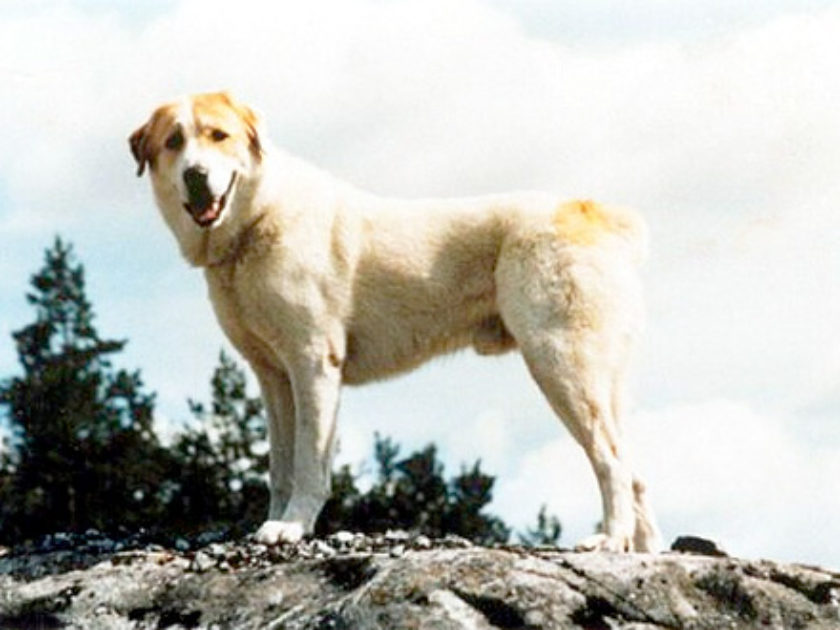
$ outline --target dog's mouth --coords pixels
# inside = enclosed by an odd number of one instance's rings
[[[224,193],[219,197],[214,196],[207,185],[197,186],[188,187],[189,200],[182,205],[198,226],[203,228],[211,226],[221,215],[225,207],[235,183],[237,175],[235,170],[231,175],[229,183]]]

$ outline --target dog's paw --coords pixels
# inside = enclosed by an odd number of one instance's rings
[[[269,520],[264,522],[254,535],[254,540],[259,543],[266,545],[277,545],[283,543],[295,543],[301,540],[305,533],[304,527],[302,523],[297,521],[285,521]]]
[[[633,551],[632,539],[628,536],[610,536],[604,533],[600,533],[588,537],[578,543],[575,547],[575,551],[584,552],[607,552],[616,553]]]

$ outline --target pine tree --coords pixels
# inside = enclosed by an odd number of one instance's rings
[[[171,524],[183,531],[195,531],[199,529],[219,528],[243,532],[254,527],[266,515],[268,495],[264,478],[268,468],[265,419],[261,399],[248,394],[245,373],[225,352],[221,353],[211,379],[211,400],[209,405],[191,400],[188,404],[197,422],[180,436],[173,446],[173,454],[177,462],[177,472],[174,476],[175,492],[170,506]]]
[[[101,339],[95,327],[93,309],[86,297],[83,266],[75,262],[72,247],[58,238],[46,252],[44,267],[30,279],[32,290],[25,297],[35,311],[35,322],[13,333],[23,375],[0,382],[0,405],[11,429],[10,452],[4,457],[0,487],[0,536],[13,540],[59,530],[111,529],[117,526],[130,527],[157,521],[162,503],[157,491],[166,466],[152,426],[153,395],[142,392],[140,373],[114,369],[108,358],[122,349],[126,341]]]
[[[538,513],[536,526],[527,530],[523,533],[519,534],[520,541],[524,544],[531,546],[557,546],[562,532],[562,527],[560,521],[555,515],[547,513],[547,507],[543,504]]]
[[[467,532],[468,537],[476,543],[487,544],[507,541],[511,531],[500,518],[490,515],[484,514],[483,509],[492,501],[492,489],[495,482],[494,477],[484,474],[480,469],[480,461],[477,461],[471,469],[463,468],[462,473],[450,481],[450,491],[452,498],[446,515],[444,527],[447,531]]]
[[[399,529],[421,533],[433,537],[456,534],[482,544],[505,542],[511,532],[500,518],[482,512],[491,500],[494,478],[483,473],[478,462],[447,482],[434,445],[429,445],[403,459],[399,459],[400,447],[390,439],[376,434],[374,451],[378,467],[377,480],[367,492],[361,494],[356,487],[349,470],[346,466],[333,477],[333,496],[323,510],[316,525],[316,532],[322,535],[341,529],[371,533]]]

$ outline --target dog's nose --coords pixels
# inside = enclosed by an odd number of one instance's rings
[[[185,169],[182,176],[188,191],[192,193],[206,190],[208,174],[206,170],[201,167],[196,166]]]

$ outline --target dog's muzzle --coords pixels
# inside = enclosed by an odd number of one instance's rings
[[[209,227],[218,219],[224,209],[236,179],[236,171],[232,173],[230,181],[224,193],[219,197],[214,196],[209,185],[207,171],[199,167],[190,167],[183,172],[183,180],[186,188],[188,200],[183,204],[185,209],[200,227]]]

